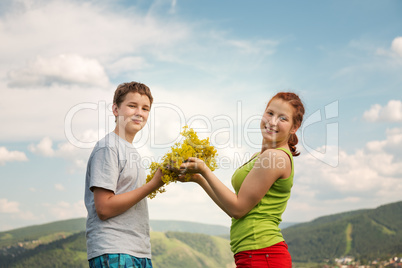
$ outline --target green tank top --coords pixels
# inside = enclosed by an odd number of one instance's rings
[[[292,154],[287,149],[281,148],[276,148],[285,152],[289,155],[291,162],[291,175],[287,178],[277,179],[259,203],[246,215],[239,219],[232,218],[230,234],[230,243],[232,252],[235,254],[242,251],[260,249],[271,246],[284,240],[280,229],[278,226],[282,219],[282,215],[286,208],[288,199],[290,198],[290,194],[293,183],[294,167]],[[260,154],[247,163],[236,170],[232,177],[232,185],[237,195],[241,185],[248,174],[252,169],[256,160]]]

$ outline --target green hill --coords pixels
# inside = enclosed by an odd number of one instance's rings
[[[88,263],[86,259],[86,249],[85,234],[84,232],[80,232],[65,238],[60,239],[46,244],[42,244],[32,249],[27,249],[16,254],[3,256],[0,255],[0,267],[14,268],[33,267],[39,267],[43,268],[52,267],[74,267],[79,268],[84,267],[88,267]]]
[[[151,231],[159,231],[157,232],[175,231],[180,232],[197,233],[220,236],[225,235],[229,235],[230,229],[227,227],[219,225],[212,225],[186,221],[161,220],[150,220]]]
[[[52,238],[55,236],[61,237],[70,235],[77,232],[85,230],[85,218],[79,218],[77,219],[73,219],[48,223],[49,224],[36,225],[12,230],[3,232],[0,232],[0,249],[6,246],[10,246],[18,243],[38,240],[51,242],[50,241],[56,240]]]
[[[85,232],[85,218],[75,219],[55,222],[46,224],[20,228],[0,233],[0,267],[88,267],[86,251]],[[233,259],[228,240],[221,237],[208,235],[213,234],[223,236],[228,236],[229,228],[217,225],[211,225],[181,221],[159,221],[150,220],[153,261],[154,267],[232,267]]]
[[[9,246],[11,246],[23,243],[26,247],[31,243],[32,243],[31,247],[35,247],[38,243],[48,243],[61,238],[78,232],[85,231],[86,218],[78,218],[76,219],[64,220],[50,223],[20,228],[2,232],[0,232],[0,249]],[[154,220],[150,220],[151,231],[160,232],[172,231],[193,233],[197,233],[220,236],[228,236],[229,232],[229,228],[224,226],[216,225],[212,225],[193,222],[183,221]]]
[[[402,202],[393,203],[381,206],[375,209],[367,209],[337,214],[319,218],[311,222],[292,226],[283,230],[283,234],[288,244],[290,252],[294,261],[301,262],[320,262],[324,260],[348,255],[353,256],[361,260],[372,260],[383,257],[402,254]]]
[[[151,236],[153,263],[154,267],[174,268],[203,267],[220,267],[225,268],[234,267],[233,259],[228,240],[220,237],[211,236],[203,234],[172,232],[163,233],[161,232],[151,232]],[[80,232],[65,238],[52,242],[48,244],[40,245],[33,249],[24,251],[15,258],[8,256],[0,258],[0,267],[11,267],[15,268],[32,267],[50,268],[59,267],[88,267],[86,251],[85,236],[85,232]]]
[[[225,268],[234,267],[233,256],[230,249],[229,241],[223,238],[209,235],[192,233],[170,232],[163,233],[159,232],[152,232],[151,235],[153,262],[154,267],[175,267],[179,268],[198,267],[220,267]]]
[[[375,209],[367,209],[347,212],[318,218],[310,222],[293,225],[282,230],[294,262],[301,263],[318,263],[347,255],[355,257],[360,260],[371,260],[394,256],[402,256],[402,201],[381,206]],[[21,228],[0,233],[0,267],[87,267],[85,237],[85,219],[81,218]],[[233,259],[228,240],[224,238],[229,232],[228,227],[201,224],[191,222],[169,221],[157,221],[151,220],[151,235],[153,262],[155,267],[233,267]]]

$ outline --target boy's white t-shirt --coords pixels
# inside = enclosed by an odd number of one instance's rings
[[[151,249],[148,207],[146,197],[122,214],[103,221],[98,218],[95,208],[92,187],[98,187],[113,191],[116,195],[134,190],[146,183],[145,169],[141,164],[141,158],[139,154],[132,144],[123,139],[112,131],[96,144],[88,161],[85,188],[85,203],[88,213],[86,225],[86,232],[88,260],[104,254],[115,254],[119,253],[132,255],[138,258],[151,258]]]

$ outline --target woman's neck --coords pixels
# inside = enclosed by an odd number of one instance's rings
[[[263,139],[261,150],[261,154],[266,150],[270,149],[283,148],[290,150],[290,149],[287,142],[280,143],[274,142],[264,142],[264,140]]]

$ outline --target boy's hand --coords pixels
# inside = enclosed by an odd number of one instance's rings
[[[151,181],[155,181],[156,185],[157,183],[158,188],[162,187],[165,184],[162,179],[163,174],[161,169],[159,167],[157,171],[156,171],[154,176]]]
[[[185,176],[187,175],[183,174],[180,174],[178,177],[177,181],[184,182],[194,182],[200,184],[202,180],[206,180],[205,179],[201,174],[197,173],[193,174],[190,175],[190,180],[186,180]]]

